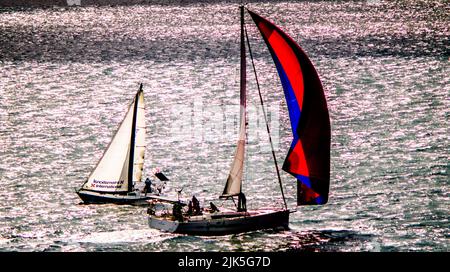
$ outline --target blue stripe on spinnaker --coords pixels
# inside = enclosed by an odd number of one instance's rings
[[[294,139],[296,139],[300,136],[297,135],[297,127],[299,123],[301,112],[297,100],[290,82],[281,64],[274,53],[273,57],[283,88],[287,104],[288,104],[288,109],[292,128],[292,132],[294,136]]]
[[[300,182],[304,185],[306,186],[315,192],[312,188],[311,180],[307,177],[302,175],[294,175],[297,179]],[[324,204],[326,203],[322,195],[317,196],[319,197],[314,198],[314,202],[317,204]]]
[[[312,188],[311,182],[309,178],[310,177],[308,177],[301,175],[297,175],[299,174],[295,175],[296,178],[305,185],[310,188]]]
[[[324,197],[320,196],[314,199],[314,201],[318,204],[325,204],[326,203],[323,198]]]

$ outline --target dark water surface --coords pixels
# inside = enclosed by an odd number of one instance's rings
[[[180,236],[162,233],[147,227],[145,207],[102,205],[82,205],[74,191],[86,179],[109,142],[140,82],[144,83],[147,110],[148,142],[145,172],[149,175],[154,167],[161,167],[172,180],[166,187],[166,193],[174,197],[176,188],[183,188],[183,196],[195,195],[203,202],[214,201],[223,190],[237,139],[239,71],[239,22],[237,4],[216,4],[158,5],[0,10],[0,232],[0,251],[266,251],[294,250],[321,251],[448,251],[449,239],[449,73],[449,4],[445,1],[278,2],[249,5],[250,8],[278,24],[302,46],[315,64],[325,86],[332,122],[331,195],[328,205],[315,207],[300,207],[291,215],[289,231],[279,232],[265,231],[211,238]],[[254,80],[249,70],[249,98],[250,124],[246,179],[243,186],[250,207],[280,205],[280,196],[270,151],[261,117]],[[278,158],[282,163],[290,143],[290,127],[282,91],[272,60],[248,16],[247,24],[264,97],[269,109]],[[290,208],[295,208],[295,181],[287,174],[282,174]]]

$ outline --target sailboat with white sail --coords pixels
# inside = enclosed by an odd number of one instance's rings
[[[153,198],[161,198],[158,196],[141,192],[135,185],[142,181],[145,149],[146,148],[145,139],[146,135],[145,112],[144,95],[141,83],[140,87],[131,103],[125,116],[119,127],[100,160],[83,185],[76,192],[84,203],[105,203],[128,204],[135,203]],[[159,172],[154,175],[164,181],[168,180],[165,175]]]
[[[223,193],[220,197],[227,199],[238,199],[237,210],[220,210],[214,208],[193,213],[189,210],[183,214],[181,205],[174,206],[172,214],[156,214],[152,210],[148,218],[150,227],[174,233],[197,235],[221,235],[273,228],[288,229],[290,211],[287,207],[277,161],[270,134],[270,130],[258,81],[244,20],[244,6],[240,7],[241,19],[240,123],[239,137],[235,154]],[[283,87],[292,128],[293,140],[283,165],[283,170],[291,174],[296,178],[297,186],[297,205],[316,205],[325,204],[328,200],[328,196],[330,176],[330,139],[331,133],[329,115],[323,88],[316,70],[307,56],[297,43],[279,28],[264,18],[251,11],[247,10],[260,32],[270,52],[278,72]],[[284,206],[280,208],[270,208],[251,210],[247,210],[245,196],[242,191],[247,129],[246,98],[247,94],[246,61],[246,43],[251,58],[261,104],[266,122],[266,126]]]

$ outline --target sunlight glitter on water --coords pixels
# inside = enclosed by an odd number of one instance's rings
[[[448,124],[449,106],[448,19],[443,17],[437,1],[424,6],[398,4],[382,1],[374,7],[361,2],[313,2],[252,4],[251,8],[277,23],[302,45],[316,66],[325,87],[332,122],[331,201],[323,207],[298,207],[290,218],[291,231],[278,233],[261,232],[213,238],[174,236],[148,230],[144,208],[132,207],[78,205],[80,201],[74,192],[89,175],[121,120],[140,82],[144,83],[148,128],[145,172],[160,166],[172,180],[165,189],[173,197],[176,189],[182,188],[187,197],[195,193],[206,204],[221,193],[228,173],[237,137],[236,125],[230,130],[220,129],[220,111],[233,110],[238,101],[239,45],[237,7],[230,4],[170,6],[86,7],[0,12],[0,158],[0,178],[5,190],[0,191],[0,250],[109,251],[177,251],[268,250],[351,251],[448,250],[448,165],[449,153]],[[266,206],[281,201],[267,140],[263,137],[248,145],[247,171],[244,186],[250,207]],[[290,127],[282,92],[273,63],[256,30],[248,20],[248,28],[265,104],[279,106],[279,131],[278,160],[282,162],[290,142]],[[193,123],[195,129],[173,127],[179,118],[175,110],[187,105],[191,109],[202,109],[201,121]],[[295,208],[295,181],[287,174],[282,175],[290,207]],[[249,105],[258,105],[253,78],[249,73]]]

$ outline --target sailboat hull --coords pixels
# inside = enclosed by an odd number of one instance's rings
[[[232,234],[267,229],[288,229],[289,217],[289,210],[255,210],[257,211],[241,212],[230,212],[216,213],[193,217],[189,217],[186,222],[181,222],[167,218],[163,218],[152,215],[150,215],[148,219],[150,227],[173,233],[207,236],[215,236]]]
[[[77,191],[78,196],[82,199],[83,203],[88,204],[105,204],[109,203],[118,204],[146,204],[146,200],[150,199],[151,197],[140,193],[139,191],[132,192],[125,194],[120,194],[102,193],[84,190]]]

